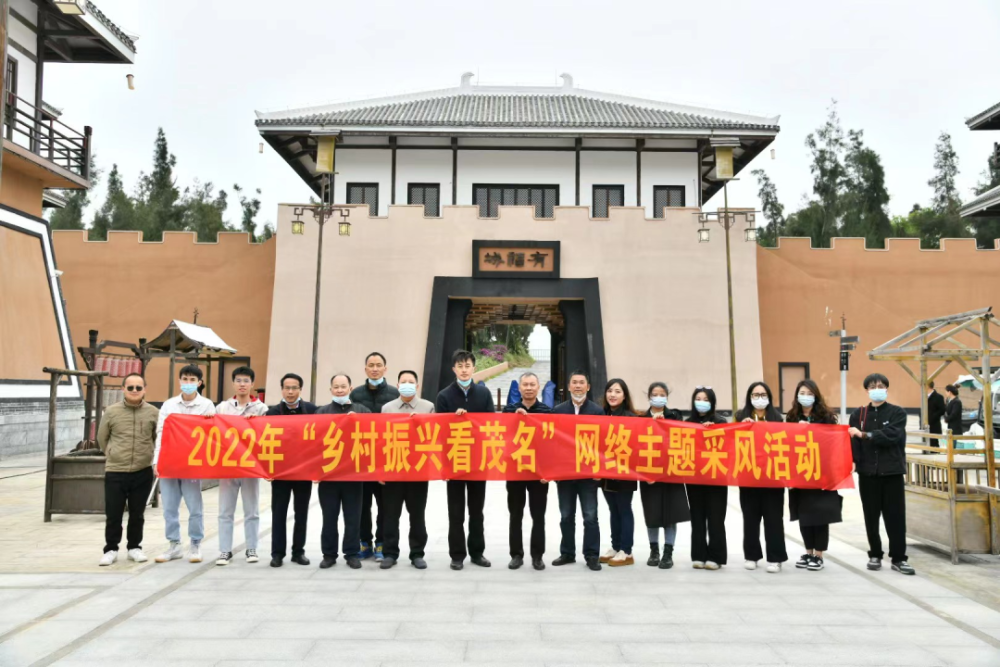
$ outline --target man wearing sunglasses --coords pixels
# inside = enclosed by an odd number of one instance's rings
[[[159,410],[145,401],[145,380],[140,374],[130,374],[124,380],[124,401],[109,406],[102,416],[97,436],[98,443],[106,458],[104,483],[106,520],[104,553],[99,562],[99,566],[109,566],[116,562],[121,539],[123,514],[127,503],[129,513],[127,533],[127,559],[141,564],[148,560],[142,549],[144,512],[154,481],[152,463]]]

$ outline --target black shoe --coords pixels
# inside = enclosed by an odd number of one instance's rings
[[[602,569],[602,565],[597,557],[586,558],[586,564],[589,569],[594,571],[598,571]]]
[[[795,564],[795,568],[804,569],[808,568],[810,562],[813,557],[812,554],[803,554]]]
[[[893,570],[897,571],[905,575],[915,575],[915,571],[913,567],[909,565],[906,560],[898,562],[893,562],[891,566]]]
[[[310,565],[310,560],[302,554],[298,555],[294,555],[290,558],[292,562],[300,565],[306,566]]]
[[[379,567],[382,569],[390,569],[397,563],[396,558],[389,556],[384,556]]]
[[[523,557],[519,556],[513,556],[508,566],[509,569],[514,570],[519,569],[523,564]],[[472,562],[477,564],[474,558]],[[484,566],[488,567],[489,563]]]
[[[283,563],[283,558],[279,557],[273,557],[270,562],[270,566],[276,568],[282,567]]]
[[[881,558],[871,557],[867,564],[867,569],[871,571],[879,571],[882,567],[882,562]]]
[[[450,564],[450,568],[457,571],[464,569],[464,564],[462,560],[452,560]]]
[[[563,554],[558,557],[552,561],[552,565],[557,567],[569,564],[576,563],[576,557]]]
[[[346,557],[346,564],[352,569],[359,569],[362,567],[361,560],[356,556],[352,557]]]
[[[424,570],[422,569],[427,569],[427,565],[426,561],[422,558],[419,557],[411,559],[411,565],[417,569]]]
[[[824,567],[824,562],[822,558],[815,556],[811,556],[808,564],[807,569],[811,571],[821,571]]]
[[[671,569],[674,564],[672,557],[673,548],[672,545],[665,545],[664,548],[663,553],[658,565],[659,569]]]
[[[647,566],[655,567],[659,565],[660,557],[659,545],[651,545],[651,549],[649,557],[647,561]]]
[[[545,563],[541,557],[536,557],[538,558],[532,557],[532,565],[534,569],[540,571],[545,569]]]
[[[491,567],[491,562],[483,556],[469,558],[471,563],[481,567],[487,568]]]
[[[336,558],[334,557],[324,556],[319,566],[320,569],[328,569],[332,567],[336,564]]]

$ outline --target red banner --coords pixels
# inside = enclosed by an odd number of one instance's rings
[[[850,439],[845,426],[757,422],[709,426],[647,418],[622,418],[563,415],[467,414],[416,415],[378,414],[320,415],[246,418],[229,416],[209,417],[170,415],[165,422],[158,468],[160,477],[198,479],[255,477],[267,479],[345,481],[509,480],[602,478],[734,486],[836,489],[853,487]]]

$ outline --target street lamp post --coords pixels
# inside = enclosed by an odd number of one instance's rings
[[[320,203],[314,205],[295,207],[293,211],[295,218],[292,222],[292,233],[298,235],[304,234],[304,222],[300,219],[305,212],[310,212],[319,227],[317,256],[311,369],[310,390],[310,402],[316,402],[319,334],[319,321],[321,288],[323,240],[325,223],[336,213],[341,217],[338,224],[339,236],[350,236],[350,209],[343,206],[336,206],[332,204],[332,190],[330,186],[332,179],[332,174],[328,174],[323,180]]]

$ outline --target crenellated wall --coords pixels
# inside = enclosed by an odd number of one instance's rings
[[[816,380],[832,406],[840,404],[839,349],[837,339],[829,337],[828,331],[841,329],[840,315],[846,315],[848,334],[862,337],[850,361],[848,407],[858,406],[868,398],[861,381],[869,372],[881,372],[891,380],[890,401],[908,407],[919,407],[920,395],[917,385],[896,363],[868,361],[866,352],[911,328],[919,320],[990,306],[1000,306],[1000,250],[978,250],[974,239],[945,239],[940,250],[921,250],[919,239],[888,239],[887,249],[866,249],[864,238],[834,238],[830,249],[814,249],[807,238],[781,238],[778,249],[758,248],[757,262],[761,336],[765,379],[777,393],[779,382],[779,363],[809,362],[812,379]],[[964,371],[949,366],[935,383],[940,391]]]
[[[276,242],[251,243],[246,233],[220,233],[216,243],[198,243],[193,232],[165,232],[162,242],[143,242],[139,231],[112,231],[104,242],[88,241],[86,231],[52,231],[58,269],[64,272],[61,279],[74,346],[87,345],[89,329],[98,329],[101,339],[136,343],[140,337],[151,338],[159,334],[174,319],[191,322],[195,308],[199,310],[198,323],[212,328],[242,356],[250,356],[260,387],[266,379],[273,291]],[[167,359],[160,359],[151,364],[148,375],[148,399],[159,402],[167,397]]]

